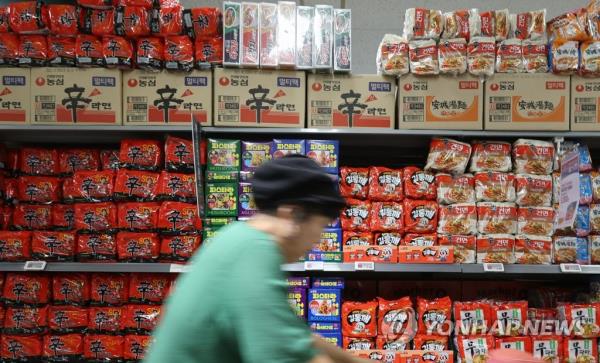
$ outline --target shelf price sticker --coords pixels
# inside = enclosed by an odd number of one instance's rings
[[[582,273],[582,269],[580,264],[576,264],[565,263],[561,264],[560,265],[560,269],[562,273]]]
[[[504,264],[500,263],[483,263],[483,268],[484,272],[495,272],[493,273],[505,272]]]
[[[358,261],[356,262],[355,263],[354,270],[357,271],[373,271],[375,270],[375,266],[374,262],[370,261],[361,261],[363,262]]]
[[[323,271],[324,269],[324,262],[322,261],[305,261],[304,264],[304,270],[307,271]]]
[[[45,270],[47,263],[46,261],[26,261],[24,267],[23,266],[24,271],[41,271]]]
[[[185,273],[190,271],[192,266],[180,264],[171,264],[169,267],[169,272],[172,273]]]

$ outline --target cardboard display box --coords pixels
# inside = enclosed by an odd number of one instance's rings
[[[529,130],[546,131],[555,130],[560,131],[569,130],[569,106],[570,78],[566,76],[560,76],[549,74],[495,74],[486,81],[485,88],[485,96],[484,117],[486,130]]]
[[[189,124],[193,118],[204,125],[210,125],[212,120],[212,73],[208,71],[201,71],[195,70],[189,73],[177,73],[164,71],[158,72],[151,72],[140,70],[134,70],[123,73],[123,116],[125,125],[151,125],[178,124]]]
[[[410,74],[399,78],[398,112],[399,116],[399,129],[442,129],[465,130],[483,130],[483,83],[479,78],[466,74],[455,77],[443,76],[420,77]]]
[[[0,68],[0,80],[1,84],[0,95],[0,124],[30,124],[31,70],[26,68]]]
[[[45,124],[49,125],[62,124],[111,125],[122,125],[122,108],[121,104],[122,84],[121,71],[114,69],[92,68],[31,68],[31,75],[32,84],[30,101],[31,109],[31,123],[36,124]]]
[[[305,74],[300,71],[274,71],[238,69],[214,69],[214,75],[215,79],[213,100],[214,104],[214,126],[259,127],[304,127],[306,91]]]
[[[307,128],[389,128],[393,129],[395,125],[395,103],[396,87],[394,79],[376,75],[321,75],[309,74],[308,79],[308,100],[307,104],[308,114]]]
[[[571,122],[570,126],[572,131],[600,131],[600,79],[596,78],[585,78],[578,76],[571,76],[570,118]]]

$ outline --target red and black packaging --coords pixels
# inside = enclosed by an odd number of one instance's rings
[[[75,204],[75,226],[76,230],[93,232],[102,231],[109,231],[115,229],[117,225],[117,207],[112,203],[107,202],[105,203],[79,203]]]
[[[85,335],[84,340],[84,358],[93,361],[120,361],[123,356],[123,336],[105,335],[89,335]]]
[[[342,167],[340,170],[340,183],[339,181],[341,195],[346,198],[365,199],[368,197],[369,187],[369,168],[358,168]]]
[[[6,303],[12,305],[43,305],[49,303],[50,285],[49,276],[45,275],[30,273],[7,273],[3,289],[3,298]]]
[[[84,171],[76,172],[72,179],[72,183],[68,183],[69,187],[63,187],[63,195],[65,200],[78,201],[98,202],[105,201],[110,201],[114,192],[114,187],[115,173],[110,170],[106,171]]]
[[[108,170],[117,171],[120,167],[119,154],[119,150],[101,150],[100,155],[102,170],[106,171]]]
[[[119,0],[118,5],[121,6],[141,7],[147,9],[152,9],[155,4],[155,0]]]
[[[415,167],[406,167],[403,171],[404,193],[407,198],[419,199],[436,200],[437,196],[437,188],[435,180],[435,175],[429,172],[423,171],[422,169]]]
[[[102,50],[102,42],[100,38],[94,35],[78,34],[76,40],[75,54],[77,66],[83,67],[100,66],[100,67],[104,65],[104,60]]]
[[[369,176],[370,180],[368,194],[371,201],[402,201],[404,196],[403,189],[403,173],[402,169],[391,169],[383,167],[371,167],[369,170]]]
[[[73,261],[75,256],[76,236],[74,232],[58,231],[34,231],[32,237],[32,257],[35,259],[49,261]]]
[[[18,230],[46,230],[52,227],[52,218],[51,213],[52,207],[49,205],[37,205],[19,204],[14,207],[13,214],[13,227]]]
[[[159,258],[160,241],[157,233],[137,232],[119,232],[117,235],[117,251],[118,259],[121,260],[136,262],[145,261],[151,262]]]
[[[1,6],[0,9],[0,33],[6,33],[10,32],[9,19],[9,6]]]
[[[369,246],[374,245],[373,238],[373,234],[369,232],[359,232],[343,231],[343,247],[364,246]]]
[[[377,336],[377,313],[378,301],[361,302],[345,301],[342,306],[342,323],[343,335],[348,337],[363,338],[373,338]]]
[[[45,204],[56,203],[61,200],[61,183],[59,178],[55,177],[31,176],[22,176],[18,178],[18,198],[20,202],[35,203]]]
[[[144,356],[153,340],[152,336],[146,335],[126,335],[124,338],[124,359],[127,361],[136,361],[143,360]]]
[[[50,4],[46,6],[48,10],[49,29],[51,34],[63,37],[75,37],[78,33],[78,13],[76,5],[56,4]]]
[[[48,324],[50,331],[58,333],[66,333],[81,332],[88,328],[88,309],[84,307],[73,306],[69,305],[61,306],[52,305],[49,306],[48,319]]]
[[[419,317],[418,328],[418,332],[422,334],[440,334],[448,332],[451,327],[451,321],[452,302],[450,298],[446,297],[430,300],[419,297],[417,299],[417,313]]]
[[[17,200],[18,188],[18,179],[16,178],[5,178],[4,183],[4,198],[7,203],[12,203],[16,198]]]
[[[61,204],[53,204],[51,211],[52,215],[51,217],[52,225],[55,230],[64,230],[68,231],[74,229],[75,211],[73,205]]]
[[[402,203],[390,202],[372,202],[371,215],[370,230],[374,232],[402,232],[404,223],[403,208]]]
[[[168,4],[162,4],[153,10],[151,29],[153,34],[163,36],[180,35],[183,31],[183,7],[175,2]]]
[[[199,7],[185,10],[184,9],[183,16],[185,31],[188,36],[195,39],[204,38],[208,39],[222,36],[222,14],[220,8],[210,7]]]
[[[64,66],[71,67],[75,66],[75,51],[76,41],[74,37],[63,37],[51,35],[47,36],[48,50],[48,66]]]
[[[174,173],[166,171],[162,171],[160,175],[158,187],[158,197],[162,200],[170,200],[186,202],[196,202],[196,182],[194,174],[190,174]]]
[[[0,230],[6,230],[13,226],[12,225],[13,207],[9,205],[4,205],[6,206],[0,206]],[[0,259],[2,255],[0,253]]]
[[[7,307],[5,316],[3,333],[10,334],[40,334],[46,332],[48,327],[48,306],[43,307]]]
[[[127,302],[128,298],[128,280],[126,275],[122,274],[100,273],[94,273],[91,277],[91,304],[96,305],[105,305],[118,306]]]
[[[51,335],[45,335],[43,339],[43,356],[50,361],[68,362],[73,361],[80,361],[83,355],[83,335],[79,334],[73,334],[59,335],[53,334]]]
[[[82,31],[85,33],[92,34],[100,37],[114,34],[115,28],[115,12],[111,9],[85,9],[82,18],[83,24]]]
[[[30,147],[20,148],[19,163],[19,169],[23,174],[30,175],[44,175],[48,176],[57,175],[59,172],[59,155],[57,149],[47,149]]]
[[[155,37],[148,37],[144,38],[137,39],[136,56],[136,63],[139,68],[150,70],[161,70],[164,63],[164,45],[162,39]]]
[[[19,36],[13,33],[0,33],[0,65],[7,66],[18,66],[18,55],[20,43],[19,42]]]
[[[0,261],[5,262],[9,262],[26,261],[31,259],[31,238],[32,232],[26,231],[0,231]]]
[[[165,144],[165,166],[167,170],[178,172],[192,172],[194,169],[194,151],[192,141],[185,139],[171,136],[167,136]]]
[[[48,18],[48,11],[46,6],[43,1],[39,0],[37,1],[33,1],[11,2],[9,5],[9,24],[12,31],[19,34],[43,34],[47,32]]]
[[[165,38],[164,56],[165,66],[166,70],[183,71],[190,71],[194,65],[194,50],[192,41],[187,35],[172,35]]]
[[[161,304],[168,294],[172,280],[167,275],[161,274],[147,274],[137,273],[130,275],[129,286],[129,301],[134,303],[155,304]]]
[[[99,9],[110,9],[116,5],[116,2],[113,0],[77,0],[77,4],[82,7],[88,8]]]
[[[160,141],[152,140],[125,139],[121,141],[119,157],[121,163],[125,168],[139,170],[143,170],[156,171],[162,168],[164,159],[163,154],[163,145]]]
[[[121,328],[126,332],[133,333],[152,332],[158,324],[161,312],[161,306],[151,305],[127,305],[124,310]]]
[[[42,354],[42,337],[38,335],[27,335],[23,336],[11,335],[6,335],[2,334],[0,342],[0,356],[4,362],[26,362],[41,358]]]
[[[78,171],[99,171],[100,161],[99,151],[95,149],[64,149],[59,152],[59,170],[62,175],[71,175]]]
[[[150,10],[141,7],[131,6],[118,6],[115,11],[115,31],[117,35],[129,38],[136,38],[150,35],[151,27],[150,28],[151,17]]]
[[[53,275],[52,281],[53,303],[57,305],[67,304],[72,305],[84,305],[88,303],[90,299],[90,283],[88,275],[81,273],[59,273]]]
[[[158,173],[154,172],[120,169],[117,173],[115,184],[114,196],[115,200],[123,201],[127,200],[140,201],[153,201],[156,197],[159,177]]]
[[[48,47],[46,37],[45,35],[22,35],[19,37],[18,66],[27,67],[32,66],[37,67],[46,65],[48,60]]]
[[[120,203],[118,206],[118,228],[123,230],[138,231],[145,231],[154,230],[157,228],[158,216],[158,212],[160,207],[160,203]]]
[[[78,261],[115,261],[117,256],[116,245],[116,239],[115,235],[107,234],[78,234],[77,241],[77,257]]]
[[[190,259],[201,243],[201,236],[197,235],[177,235],[173,236],[165,236],[161,238],[160,259],[166,261],[186,261]]]
[[[19,167],[20,149],[10,148],[7,151],[7,162],[5,168],[6,170],[10,172],[11,175],[19,171]],[[0,33],[0,39],[3,34]]]
[[[196,68],[200,69],[204,69],[209,68],[214,64],[221,64],[223,57],[223,39],[220,37],[216,38],[197,38],[195,41],[195,64]]]
[[[342,229],[349,231],[366,232],[370,231],[371,211],[371,203],[354,199],[347,199],[347,206],[342,211],[340,218]]]
[[[102,40],[103,44],[103,54],[106,67],[127,68],[131,68],[133,64],[133,48],[130,40],[119,36],[104,36]]]
[[[164,232],[168,233],[181,232],[194,232],[202,228],[202,222],[197,213],[197,208],[195,204],[184,203],[180,202],[169,202],[171,201],[162,203],[159,211],[158,228]]]
[[[406,232],[415,233],[431,233],[436,232],[438,221],[438,207],[437,202],[425,200],[419,200],[405,199],[403,212],[404,214],[404,226]]]
[[[120,331],[121,324],[123,317],[123,307],[91,307],[89,310],[88,331],[94,333],[110,333],[114,334]]]

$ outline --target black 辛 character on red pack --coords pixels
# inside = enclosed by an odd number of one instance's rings
[[[159,238],[157,233],[139,232],[119,232],[117,235],[117,249],[118,259],[133,262],[152,262],[158,259],[159,256],[160,244]]]
[[[43,339],[43,358],[54,361],[66,361],[82,359],[83,353],[83,335],[79,334],[53,334],[49,335],[45,335]]]
[[[134,201],[152,201],[156,199],[159,178],[159,174],[154,172],[120,169],[117,173],[114,192],[114,200],[123,201],[129,200]]]
[[[48,176],[57,175],[59,172],[59,152],[55,149],[49,149],[24,147],[20,149],[19,158],[19,171],[24,174],[29,175],[43,175]]]
[[[213,38],[206,38],[197,38],[195,41],[195,64],[196,68],[201,69],[205,69],[209,68],[213,65],[222,63],[223,55],[223,40],[221,37]]]
[[[7,273],[3,289],[3,298],[4,302],[10,305],[43,305],[49,303],[50,293],[50,283],[49,276],[29,273]]]
[[[115,204],[106,202],[108,203],[79,203],[75,204],[75,228],[80,231],[94,232],[105,231],[110,231],[116,228],[117,224],[117,209]]]
[[[47,324],[48,306],[40,307],[25,307],[9,306],[6,310],[4,321],[3,333],[8,334],[38,334],[43,333],[47,330],[48,322]]]
[[[130,40],[119,36],[104,36],[102,40],[104,61],[107,67],[112,68],[112,67],[121,68],[130,68],[133,63],[133,48]]]
[[[194,62],[194,50],[192,41],[188,36],[182,35],[172,35],[165,38],[165,46],[164,50],[165,68],[169,70],[184,71],[189,71],[193,68]]]
[[[210,7],[199,7],[185,10],[184,9],[183,16],[185,31],[187,35],[195,39],[203,38],[207,39],[212,38],[218,38],[222,36],[222,14],[220,8]]]
[[[102,362],[111,361],[118,362],[122,360],[123,354],[123,336],[107,335],[102,335],[86,334],[84,338],[84,358],[90,361],[104,361]]]
[[[158,228],[165,234],[193,234],[202,228],[202,222],[197,213],[197,208],[195,204],[176,202],[163,202],[159,211]]]
[[[87,307],[83,307],[71,305],[49,305],[48,320],[48,325],[51,332],[58,333],[71,333],[84,331],[88,326],[88,311]]]
[[[142,69],[155,70],[159,70],[163,68],[164,60],[164,45],[162,39],[155,37],[147,37],[145,38],[138,38],[137,43],[136,56],[137,54],[136,62],[137,66]]]
[[[197,235],[175,235],[173,236],[163,236],[161,240],[160,255],[160,260],[165,261],[186,261],[190,259],[201,243],[201,236]]]
[[[46,7],[48,8],[49,26],[50,33],[62,37],[73,37],[77,35],[78,31],[78,11],[75,5],[54,4],[50,4]]]
[[[116,237],[112,234],[78,234],[77,239],[77,257],[78,261],[116,261],[117,254],[116,245]]]
[[[90,283],[88,275],[81,273],[64,273],[62,274],[55,274],[52,279],[53,301],[55,305],[60,305],[64,304],[73,305],[86,305],[90,299]]]
[[[193,172],[194,164],[194,158],[192,141],[186,139],[168,136],[165,143],[165,166],[167,170],[178,172]]]
[[[100,153],[101,162],[102,170],[106,171],[108,170],[117,171],[120,167],[119,154],[119,150],[102,150]]]
[[[153,11],[151,25],[152,33],[162,36],[178,35],[183,33],[183,8],[178,1],[168,0],[158,0],[157,5]]]
[[[169,292],[171,286],[172,280],[170,276],[162,274],[131,274],[129,282],[129,301],[134,303],[155,304],[161,304]]]
[[[154,140],[143,140],[125,139],[121,141],[121,146],[119,156],[120,161],[123,167],[130,169],[156,171],[162,168],[164,159],[163,150],[163,145],[161,142]]]
[[[157,191],[159,199],[164,200],[171,200],[192,203],[196,201],[196,183],[194,174],[170,173],[172,172],[162,171],[160,177]]]
[[[47,37],[48,51],[48,64],[51,66],[64,66],[71,67],[75,66],[75,50],[76,42],[74,37],[64,37],[58,36],[50,35]]]
[[[7,335],[3,334],[0,341],[0,357],[5,361],[38,361],[42,354],[42,338],[38,335]]]
[[[75,48],[77,66],[83,67],[98,66],[102,67],[104,64],[104,59],[102,51],[102,42],[100,38],[94,35],[78,34],[76,40],[76,50]],[[80,98],[83,92],[83,88],[73,86],[76,90],[82,89],[82,90],[79,96]],[[76,122],[76,116],[73,121]],[[64,91],[68,93],[67,89]],[[72,92],[76,92],[74,89]],[[72,97],[74,96],[70,95],[68,96]]]
[[[127,302],[128,298],[128,279],[126,275],[122,274],[100,273],[92,274],[91,279],[91,305],[110,306],[119,306]]]
[[[147,333],[153,331],[158,323],[161,312],[161,306],[153,305],[127,305],[124,309],[124,314],[122,328],[125,332],[134,333]]]
[[[144,354],[148,349],[153,339],[151,335],[126,335],[124,338],[124,360],[133,360],[135,361],[144,359]]]
[[[75,256],[76,237],[74,232],[69,232],[65,231],[61,232],[51,231],[34,231],[32,237],[32,256],[36,259],[48,261],[73,261]]]
[[[43,34],[47,32],[47,27],[49,23],[48,14],[48,9],[42,0],[33,1],[13,2],[9,3],[9,24],[12,31],[19,34]]]
[[[78,171],[95,171],[99,170],[100,162],[99,151],[94,149],[65,149],[59,151],[59,172],[64,175],[71,175]]]
[[[151,29],[150,22],[151,24],[151,15],[150,10],[143,7],[135,6],[118,6],[115,11],[115,33],[120,36],[124,36],[128,38],[137,38],[150,35]]]
[[[37,205],[19,204],[14,207],[13,214],[13,228],[20,230],[46,230],[52,228],[52,207],[49,205]]]

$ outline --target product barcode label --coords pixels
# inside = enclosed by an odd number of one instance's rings
[[[230,96],[219,95],[217,98],[217,108],[216,113],[217,117],[216,122],[226,122],[230,123],[235,122],[240,122],[240,97],[236,96]]]
[[[33,122],[45,123],[48,122],[57,122],[56,111],[56,97],[51,95],[36,95],[34,98],[35,104],[35,108],[33,111]]]
[[[328,127],[332,126],[332,117],[333,113],[332,109],[333,105],[332,101],[312,100],[310,106],[310,127]]]
[[[403,102],[406,103],[424,103],[424,97],[410,97],[406,96],[408,97],[403,97]]]
[[[127,97],[127,103],[147,103],[147,97],[141,96],[129,96],[131,97]]]
[[[574,123],[593,123],[597,122],[597,99],[592,97],[575,97],[574,118]]]
[[[55,96],[35,96],[35,102],[55,102]]]
[[[511,122],[511,112],[512,104],[511,97],[490,97],[489,102],[489,113],[488,122]]]
[[[403,117],[403,121],[406,122],[423,122],[424,118],[424,116],[420,115],[404,115]]]
[[[596,101],[596,99],[592,97],[577,97],[579,98],[575,98],[575,104],[591,104],[595,105]]]
[[[57,119],[53,116],[55,115],[35,115],[35,122],[55,122],[56,120]]]
[[[331,101],[325,101],[313,100],[315,101],[311,101],[311,106],[314,107],[331,107],[332,103]]]
[[[218,115],[218,121],[223,122],[238,122],[239,120],[237,116],[235,115]]]
[[[331,122],[329,120],[325,119],[311,119],[310,125],[313,127],[322,127],[331,126]]]
[[[218,96],[218,102],[239,102],[239,97],[235,96]]]
[[[591,116],[575,116],[575,123],[595,123],[595,117]]]
[[[510,122],[510,115],[490,115],[490,122]]]
[[[403,122],[424,122],[425,118],[425,97],[419,96],[407,96],[402,98],[403,106],[402,114],[403,116]]]
[[[147,118],[146,115],[127,115],[127,122],[147,122]]]

